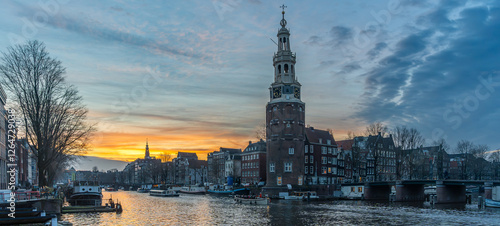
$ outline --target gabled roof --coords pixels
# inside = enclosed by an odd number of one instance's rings
[[[352,138],[351,140],[347,140],[337,141],[336,142],[338,148],[342,148],[344,150],[351,150],[352,148],[352,144],[353,146],[354,141]]]
[[[227,148],[220,147],[220,150],[218,151],[223,152],[228,152],[232,154],[234,154],[241,153],[241,149],[237,149]]]
[[[331,140],[331,145],[336,145],[335,141],[332,135],[328,131],[324,130],[320,130],[316,129],[313,127],[307,127],[309,128],[305,128],[306,135],[306,139],[311,143],[319,143],[319,139],[322,139],[322,144],[327,144],[327,140]]]
[[[196,153],[182,152],[178,152],[177,158],[181,158],[194,159],[198,159],[198,157]]]

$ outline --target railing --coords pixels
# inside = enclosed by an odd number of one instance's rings
[[[36,200],[40,199],[40,192],[38,191],[26,191],[22,192],[15,192],[15,201],[23,201]],[[0,198],[2,203],[9,202],[9,200],[11,197],[10,192],[8,193],[2,193],[4,192],[0,193]]]

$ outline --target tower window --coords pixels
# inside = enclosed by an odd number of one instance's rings
[[[275,164],[274,163],[270,163],[269,166],[269,171],[271,172],[275,172]]]
[[[281,65],[278,65],[278,72],[280,75],[281,71]]]
[[[291,147],[289,149],[289,154],[292,155],[294,154],[294,149],[295,148]]]
[[[288,73],[288,64],[285,64],[284,67],[284,73]]]
[[[294,65],[291,65],[291,73],[294,73]]]

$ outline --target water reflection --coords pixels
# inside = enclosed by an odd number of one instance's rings
[[[474,225],[497,225],[500,220],[499,210],[493,209],[479,210],[476,205],[437,205],[433,208],[427,203],[385,203],[358,201],[346,201],[308,202],[285,200],[273,200],[268,206],[235,204],[231,198],[180,194],[180,197],[152,197],[144,193],[118,191],[120,192],[104,192],[104,198],[109,198],[111,194],[114,200],[118,199],[124,206],[123,214],[107,213],[94,213],[64,214],[60,219],[79,225],[355,225],[406,225],[410,224],[417,225],[447,224]]]

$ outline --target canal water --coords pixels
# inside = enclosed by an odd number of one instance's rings
[[[341,201],[309,202],[281,200],[274,200],[267,206],[260,206],[240,204],[235,204],[231,198],[183,194],[179,197],[152,197],[145,193],[139,193],[132,191],[119,191],[117,192],[103,192],[104,199],[108,199],[112,196],[113,200],[119,200],[123,205],[124,210],[122,214],[110,213],[85,213],[63,214],[61,220],[70,222],[76,225],[240,225],[377,225],[500,225],[500,209],[478,209],[477,205],[440,205],[433,207],[427,204],[403,203],[374,203],[362,201]]]

